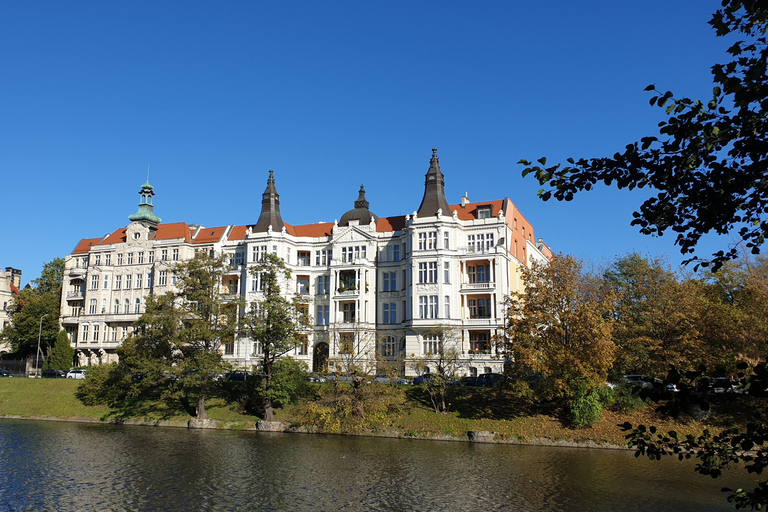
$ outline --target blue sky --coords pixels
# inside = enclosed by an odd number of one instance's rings
[[[372,211],[380,216],[401,215],[418,209],[432,147],[437,147],[449,202],[456,203],[466,191],[473,202],[510,197],[554,250],[599,262],[633,251],[682,260],[670,234],[660,238],[645,237],[629,224],[645,193],[600,189],[578,195],[570,204],[537,200],[538,182],[522,178],[518,160],[547,156],[549,161],[612,154],[642,136],[654,134],[663,110],[648,106],[647,84],[685,96],[705,98],[712,92],[710,65],[727,61],[727,45],[706,23],[719,1],[454,2],[444,1],[329,2],[0,2],[0,161],[5,215],[0,243],[0,266],[22,268],[24,283],[39,276],[43,263],[69,253],[81,238],[98,237],[128,224],[127,216],[137,211],[138,193],[150,163],[150,180],[156,190],[155,213],[166,222],[188,222],[209,226],[256,223],[269,169],[274,169],[284,221],[295,224],[335,220],[351,207],[363,182]],[[704,256],[731,239],[706,240],[699,253]]]

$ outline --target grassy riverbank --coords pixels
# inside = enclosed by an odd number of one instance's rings
[[[606,410],[597,424],[591,428],[575,429],[568,427],[559,410],[530,410],[505,391],[463,387],[454,398],[453,412],[447,415],[437,414],[430,408],[420,387],[407,387],[403,404],[396,413],[369,417],[367,424],[368,431],[411,437],[453,437],[466,440],[468,431],[484,431],[496,433],[494,438],[524,442],[550,441],[555,442],[594,443],[624,446],[623,432],[616,425],[628,421],[635,424],[653,424],[663,429],[676,430],[681,434],[701,432],[705,428],[717,431],[723,428],[737,426],[744,421],[737,410],[749,410],[743,403],[736,407],[725,404],[716,405],[715,412],[707,423],[699,422],[688,418],[674,419],[660,415],[650,406],[629,414]],[[79,381],[59,379],[32,379],[15,378],[0,380],[0,416],[8,417],[57,419],[73,421],[117,421],[184,427],[190,416],[179,409],[152,407],[123,411],[118,415],[104,406],[85,406],[74,396]],[[207,404],[208,415],[226,428],[249,428],[260,418],[240,412],[236,405],[229,405],[220,399],[213,398]],[[311,428],[317,427],[308,422],[312,402],[301,401],[285,409],[278,410],[276,419]],[[342,428],[328,432],[350,433]]]

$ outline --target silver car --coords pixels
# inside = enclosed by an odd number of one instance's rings
[[[86,370],[80,369],[74,369],[72,370],[71,370],[67,373],[66,378],[71,379],[85,379],[86,377]]]

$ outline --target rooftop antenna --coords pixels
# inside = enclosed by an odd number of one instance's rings
[[[149,178],[150,164],[148,164],[147,167],[147,182],[149,182]]]

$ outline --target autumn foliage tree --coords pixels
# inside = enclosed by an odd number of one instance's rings
[[[534,264],[524,271],[525,292],[513,295],[508,309],[505,340],[506,350],[514,357],[514,372],[520,380],[534,373],[544,377],[540,390],[544,398],[570,400],[583,388],[597,388],[604,384],[614,361],[615,347],[611,338],[613,321],[604,304],[611,304],[609,294],[599,280],[582,272],[582,264],[571,256],[558,255],[548,264]]]

